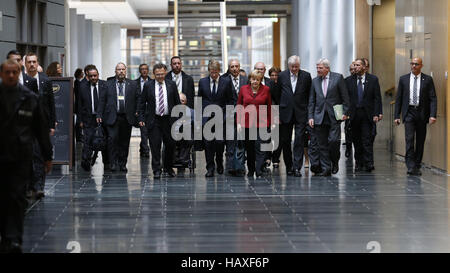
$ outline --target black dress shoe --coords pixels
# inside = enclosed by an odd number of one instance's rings
[[[331,176],[331,172],[329,171],[325,171],[321,173],[320,172],[319,176],[326,177],[330,177]]]
[[[332,174],[337,174],[339,171],[339,165],[337,164],[333,164],[332,170]]]
[[[351,150],[347,149],[345,152],[346,159],[347,157],[348,159],[351,155]]]
[[[121,172],[127,172],[128,171],[126,167],[127,166],[121,166],[120,169]]]
[[[289,169],[287,172],[287,175],[290,176],[294,176],[295,173],[293,169]]]
[[[118,170],[118,166],[115,164],[111,164],[110,166],[110,170],[113,172]]]
[[[255,172],[254,171],[250,171],[247,173],[247,177],[252,178],[254,177]]]
[[[262,178],[263,175],[262,172],[256,172],[256,178]]]
[[[246,173],[245,170],[237,170],[235,173],[236,176],[239,177],[244,177]]]
[[[214,177],[214,172],[212,171],[208,171],[205,176],[205,177],[210,178],[210,177]]]
[[[414,169],[408,169],[407,174],[410,175],[414,175],[415,174]]]
[[[365,171],[369,173],[372,172],[373,168],[374,170],[373,166],[366,166]]]
[[[302,177],[301,171],[300,170],[296,170],[294,176],[297,177]]]
[[[11,243],[5,247],[5,253],[22,253],[22,248],[20,244],[18,243],[13,242]]]
[[[217,173],[221,175],[224,173],[224,169],[223,166],[218,166],[217,169]]]
[[[322,171],[321,167],[316,165],[312,166],[311,165],[310,169],[312,172],[318,174],[316,173],[321,173]]]
[[[154,179],[160,179],[161,177],[161,172],[157,171],[159,172],[154,172]]]
[[[44,191],[40,190],[39,190],[37,191],[36,191],[35,195],[36,199],[41,199],[45,197],[45,195]]]
[[[91,166],[89,162],[85,161],[83,161],[82,163],[81,161],[81,166],[83,169],[84,170],[87,172],[89,172],[91,170]]]
[[[169,177],[176,177],[176,174],[173,169],[167,169],[166,171]]]

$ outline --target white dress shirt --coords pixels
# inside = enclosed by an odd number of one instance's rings
[[[361,79],[362,81],[363,89],[364,91],[365,85],[366,81],[365,83],[366,74],[364,73],[365,74],[361,76],[357,75],[357,86],[359,83],[359,77],[363,78]]]
[[[37,81],[37,86],[39,91],[40,87],[39,74],[39,73],[36,73],[35,76],[32,77],[35,78]]]
[[[19,83],[22,85],[24,85],[24,81],[22,72],[20,72],[19,77]]]
[[[178,75],[178,81],[177,83],[176,76],[177,76],[173,71],[172,73],[172,80],[176,83],[177,87],[178,93],[182,93],[182,74],[181,71]]]
[[[155,107],[156,105],[155,113],[156,115],[160,116],[159,109],[159,89],[160,85],[158,81],[155,81],[155,103],[156,101]],[[165,81],[163,81],[162,84],[162,88],[164,96],[164,115],[168,115],[169,114],[167,92]]]
[[[119,94],[119,82],[120,81],[116,80],[116,84],[117,100],[117,111],[121,110],[120,109]],[[122,84],[123,86],[123,92],[124,108],[126,104],[126,98],[125,100],[126,94],[126,80],[123,80]]]
[[[421,80],[421,76],[422,74],[417,75],[417,104],[414,104],[413,101],[413,94],[415,77],[416,77],[412,72],[410,75],[410,96],[409,105],[414,106],[418,106],[420,101],[420,96]]]
[[[290,73],[290,77],[292,89],[293,92],[295,93],[297,83],[298,79],[298,74],[296,75],[291,72]]]
[[[144,85],[147,81],[148,83],[149,78],[148,76],[146,80],[144,80],[141,76],[140,79],[141,93],[143,90]]]
[[[239,75],[235,78],[234,76],[230,75],[231,77],[232,83],[234,87],[237,94],[239,94],[240,80],[240,75]],[[237,81],[237,85],[236,87],[236,83]]]

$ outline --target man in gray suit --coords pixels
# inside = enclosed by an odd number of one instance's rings
[[[338,166],[340,155],[340,137],[341,133],[340,122],[335,115],[334,108],[335,105],[343,105],[343,112],[342,121],[348,120],[349,102],[349,96],[345,81],[341,74],[330,72],[330,62],[326,59],[320,59],[317,63],[317,72],[318,76],[312,81],[308,110],[309,123],[310,127],[314,129],[317,135],[320,152],[320,162],[323,172],[316,175],[321,176],[331,176],[331,173],[336,174],[339,170]]]

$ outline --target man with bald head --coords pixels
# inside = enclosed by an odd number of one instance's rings
[[[127,66],[123,63],[117,63],[115,70],[116,77],[107,81],[107,92],[99,92],[99,102],[97,114],[97,122],[105,124],[108,134],[108,154],[110,161],[110,170],[113,171],[119,170],[123,172],[127,172],[126,166],[129,148],[132,126],[137,126],[137,110],[138,98],[140,94],[140,87],[136,82],[126,78],[126,72]]]
[[[399,81],[396,99],[394,117],[395,124],[400,125],[400,118],[402,118],[405,128],[406,155],[405,156],[408,175],[420,176],[422,174],[420,170],[421,166],[428,122],[431,125],[437,121],[437,101],[434,83],[432,77],[421,72],[423,65],[422,59],[417,57],[412,59],[410,64],[411,68],[411,73],[402,76]]]

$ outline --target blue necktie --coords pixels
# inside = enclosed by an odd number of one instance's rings
[[[362,103],[363,97],[363,91],[364,93],[363,88],[362,78],[360,75],[358,78],[358,106],[360,107]]]
[[[213,80],[213,88],[212,93],[213,91],[213,96],[217,95],[216,94],[216,80]]]

